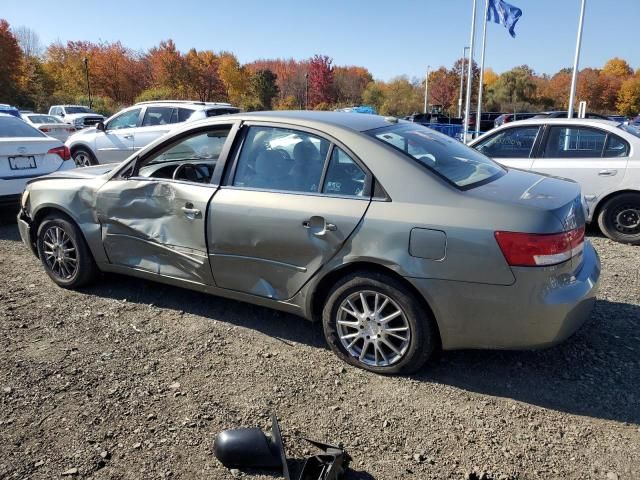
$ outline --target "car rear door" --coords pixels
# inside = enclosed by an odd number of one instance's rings
[[[143,108],[134,108],[121,113],[108,121],[105,125],[105,131],[100,131],[96,130],[95,137],[95,146],[98,163],[112,163],[122,161],[131,155],[133,151],[134,145],[135,130],[139,123],[139,119]]]
[[[296,127],[273,126],[257,123],[244,127],[244,141],[226,182],[215,195],[210,205],[208,234],[212,268],[216,286],[278,300],[289,299],[337,252],[359,224],[370,202],[371,178],[362,164],[343,146],[317,132]]]
[[[228,150],[227,143],[231,141],[234,123],[204,127],[167,143],[139,160],[131,172],[111,179],[97,192],[96,209],[101,228],[104,248],[110,263],[118,266],[197,284],[213,285],[208,255],[205,226],[209,202],[218,187],[210,181],[213,173]],[[175,170],[182,167],[181,174]]]
[[[629,144],[619,136],[605,130],[593,127],[579,126],[549,125],[545,134],[538,157],[534,159],[532,169],[539,172],[574,180],[581,184],[583,194],[589,204],[593,203],[602,195],[609,193],[622,183],[628,161],[628,157],[630,150]]]
[[[533,162],[532,153],[541,130],[541,125],[530,125],[526,126],[513,126],[500,130],[476,143],[473,147],[487,156],[508,167],[518,168],[527,170],[531,168]]]

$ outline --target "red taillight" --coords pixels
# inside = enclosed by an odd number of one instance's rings
[[[570,259],[582,251],[584,244],[584,226],[569,231],[553,234],[534,234],[499,231],[495,233],[495,237],[509,265],[514,266],[542,266],[558,264]]]
[[[70,160],[71,156],[69,148],[66,146],[62,146],[60,147],[56,147],[51,149],[46,153],[49,154],[55,154],[59,156],[63,161]]]

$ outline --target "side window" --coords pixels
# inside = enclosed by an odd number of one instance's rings
[[[552,126],[550,130],[543,156],[547,158],[601,158],[607,134],[600,130],[584,127],[566,127]]]
[[[199,183],[210,183],[215,167],[230,130],[228,126],[216,130],[199,133],[180,140],[180,141],[144,159],[138,166],[138,177],[174,179]]]
[[[366,174],[351,157],[350,157],[340,148],[334,147],[325,179],[323,187],[323,193],[350,196],[355,196],[362,197],[365,189]]]
[[[195,111],[190,109],[184,108],[178,108],[177,111],[177,122],[182,123],[180,122],[184,122],[190,118],[190,117],[194,112]]]
[[[106,126],[106,130],[115,130],[127,128],[133,128],[137,126],[138,119],[141,109],[136,109],[130,110],[119,115],[110,121]]]
[[[491,158],[529,158],[536,138],[540,129],[537,125],[530,127],[525,127],[509,128],[497,133],[485,140],[474,148]]]
[[[240,153],[233,185],[243,187],[300,192],[318,192],[322,172],[329,146],[329,141],[305,132],[283,128],[263,127],[250,127]]]
[[[143,127],[150,126],[166,125],[172,123],[171,121],[172,113],[174,109],[171,107],[147,107],[142,124]]]
[[[628,156],[628,145],[626,141],[617,136],[613,134],[609,133],[606,146],[604,152],[604,157],[623,157]]]

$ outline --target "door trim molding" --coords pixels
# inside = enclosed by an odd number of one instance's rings
[[[217,253],[210,253],[209,256],[212,257],[223,257],[234,258],[253,261],[257,261],[265,263],[269,263],[275,265],[280,266],[298,271],[303,273],[307,271],[307,268],[287,263],[274,260],[257,257],[250,256],[229,254]]]

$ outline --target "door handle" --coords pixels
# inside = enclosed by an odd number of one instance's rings
[[[133,138],[133,134],[127,134],[122,137],[125,139],[131,139]]]
[[[326,222],[325,218],[320,216],[312,216],[311,218],[303,221],[302,226],[307,229],[312,229],[315,231],[311,232],[315,235],[323,235],[327,231],[337,231],[337,226],[334,224]]]
[[[601,176],[614,176],[617,174],[617,170],[613,169],[614,170],[606,169],[598,172],[598,175]]]
[[[192,219],[198,217],[201,213],[202,212],[198,209],[192,207],[194,206],[190,204],[187,204],[187,205],[181,208],[187,218]]]

